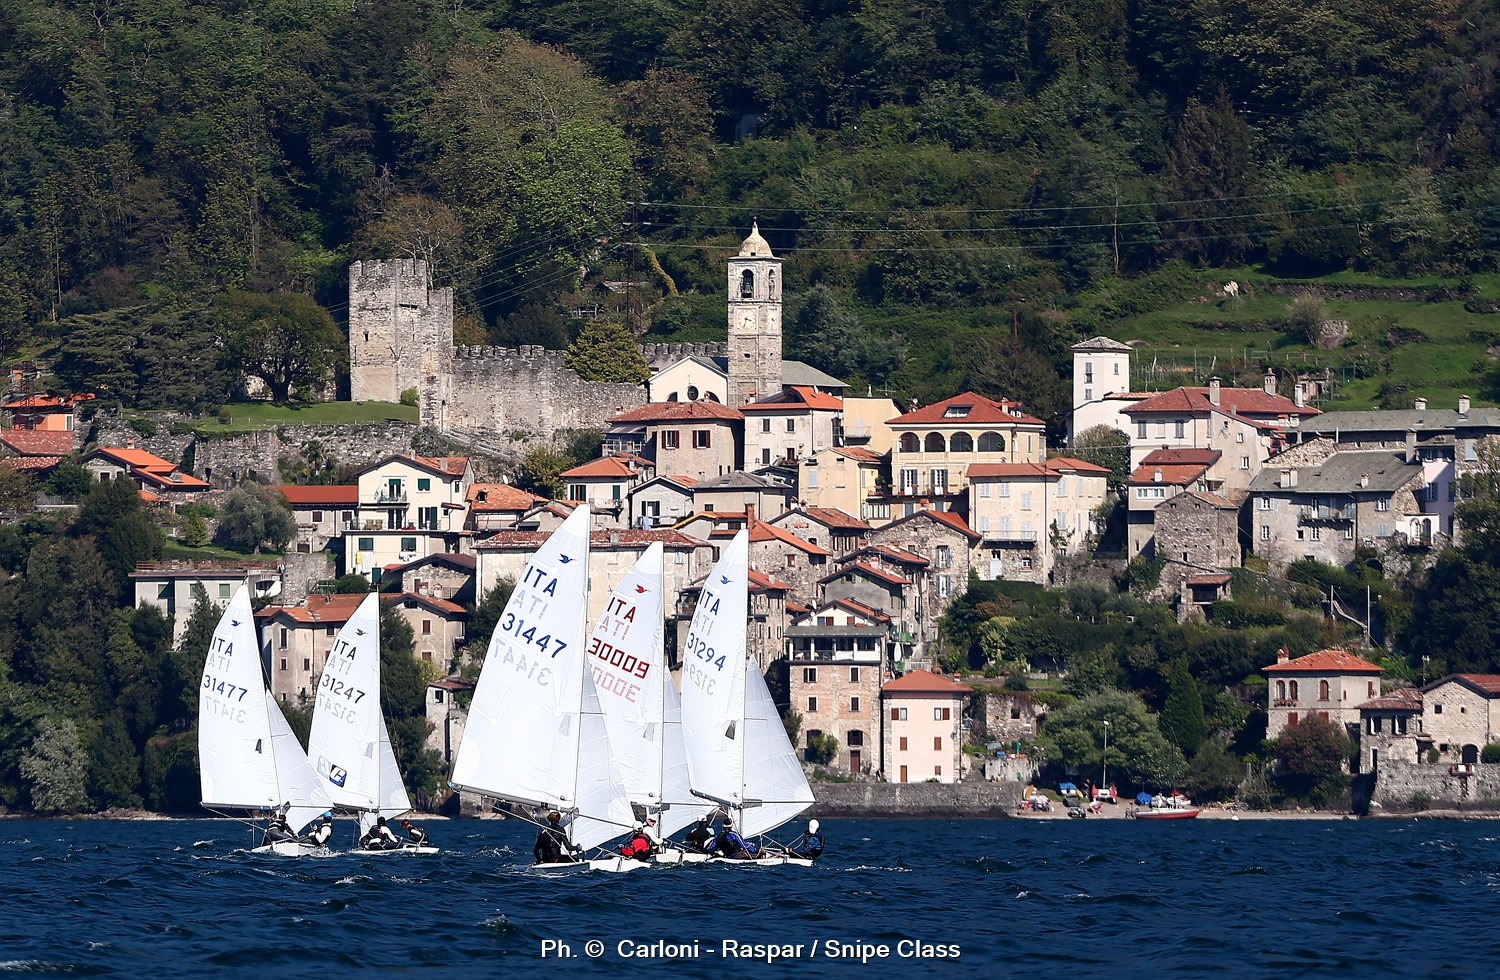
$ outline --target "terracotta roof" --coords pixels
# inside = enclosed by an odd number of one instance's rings
[[[836,508],[805,507],[785,512],[774,519],[779,522],[786,518],[800,515],[833,529],[851,531],[872,531],[871,525]]]
[[[207,490],[213,488],[207,482],[179,471],[170,463],[163,467],[131,467],[131,475],[135,478],[149,482],[162,490]]]
[[[464,456],[422,457],[415,455],[412,459],[432,469],[438,470],[452,476],[462,476],[468,468],[469,458]]]
[[[1127,482],[1131,485],[1157,485],[1184,486],[1201,478],[1210,467],[1205,464],[1162,464],[1158,465],[1142,465],[1132,472]],[[1156,478],[1159,472],[1161,479]]]
[[[884,454],[874,452],[865,448],[845,446],[846,447],[828,447],[829,451],[860,462],[875,463],[882,463],[885,458]]]
[[[878,623],[888,623],[892,620],[889,615],[868,605],[851,598],[843,597],[830,600],[823,605],[828,606],[838,606],[850,610],[858,615]]]
[[[473,573],[477,567],[477,560],[474,555],[449,552],[437,552],[396,567],[401,572],[410,571],[428,565],[445,565],[466,572]]]
[[[904,414],[888,421],[887,425],[926,424],[965,425],[994,424],[1044,426],[1044,421],[1020,412],[1020,402],[991,399],[973,392],[967,392]],[[965,413],[949,416],[949,411]]]
[[[467,691],[475,689],[477,685],[476,681],[468,678],[456,677],[450,677],[428,683],[426,687],[452,691]]]
[[[643,549],[656,541],[668,548],[695,548],[704,546],[703,542],[671,529],[652,529],[648,530],[623,529],[617,530],[590,531],[590,545],[593,550],[600,550],[611,547],[611,538],[615,538],[622,547]],[[476,550],[500,551],[535,551],[551,536],[550,531],[533,531],[501,530],[474,545]]]
[[[748,569],[750,591],[756,591],[777,590],[786,591],[790,590],[791,586],[755,569]]]
[[[831,553],[817,545],[803,539],[788,531],[766,522],[757,520],[752,523],[749,530],[749,542],[760,543],[777,540],[790,545],[815,556],[830,556]]]
[[[1240,504],[1226,497],[1213,493],[1194,490],[1185,490],[1172,500],[1185,499],[1196,499],[1222,510],[1239,510]],[[1163,506],[1173,501],[1166,501]]]
[[[880,530],[884,531],[924,517],[928,517],[961,533],[972,540],[976,541],[981,539],[981,535],[971,529],[962,518],[954,513],[929,509],[925,509],[902,518],[884,526]]]
[[[1321,673],[1328,674],[1369,673],[1382,674],[1381,667],[1341,649],[1324,649],[1299,658],[1270,665],[1262,670],[1267,673]]]
[[[897,679],[887,682],[881,689],[882,695],[889,693],[903,693],[918,694],[923,693],[946,694],[955,696],[973,694],[973,689],[953,681],[945,676],[921,669],[910,672]]]
[[[1069,473],[1080,473],[1104,476],[1111,472],[1108,468],[1069,457],[1055,457],[1040,463],[973,463],[968,467],[967,474],[970,478],[1007,477],[1038,477],[1059,476]]]
[[[1073,457],[1065,456],[1058,456],[1047,459],[1045,465],[1052,470],[1071,472],[1084,472],[1106,474],[1110,472],[1109,468]]]
[[[469,487],[465,495],[472,511],[478,513],[505,511],[524,511],[545,499],[505,483],[473,483]]]
[[[273,488],[281,493],[292,506],[335,505],[357,506],[358,502],[358,485],[279,485]]]
[[[159,495],[141,488],[137,494],[143,502],[150,503],[158,503],[162,502],[164,498]]]
[[[633,479],[640,474],[632,464],[617,456],[610,456],[593,460],[562,472],[560,476],[564,478],[602,478]]]
[[[1271,416],[1313,416],[1321,413],[1317,409],[1297,406],[1294,401],[1279,395],[1272,395],[1259,388],[1243,388],[1221,387],[1218,406],[1209,401],[1209,387],[1180,387],[1143,400],[1123,411],[1129,415],[1158,412],[1203,413],[1218,411],[1228,414]]]
[[[825,576],[820,579],[820,583],[831,581],[857,570],[893,585],[904,586],[911,584],[909,580],[896,573],[861,560],[846,564],[837,571]]]
[[[0,409],[11,411],[19,409],[56,409],[71,407],[83,401],[92,400],[97,396],[91,393],[85,393],[64,398],[51,395],[37,395],[6,401],[0,405]]]
[[[23,456],[65,456],[73,451],[73,433],[68,431],[33,429],[0,429],[0,444]]]
[[[651,403],[613,417],[609,422],[658,422],[708,420],[742,420],[744,416],[739,411],[717,402],[699,400],[688,402],[667,402]]]
[[[743,406],[741,411],[745,413],[756,412],[774,412],[813,410],[841,411],[843,407],[842,399],[808,386],[797,385],[785,388],[780,392]]]
[[[1356,710],[1402,710],[1421,711],[1423,706],[1423,695],[1420,690],[1410,687],[1402,687],[1358,705]]]
[[[89,454],[89,458],[96,456],[104,456],[121,465],[129,467],[158,468],[175,469],[173,464],[149,452],[133,448],[101,447]]]
[[[1425,693],[1447,682],[1457,682],[1489,698],[1500,697],[1500,675],[1488,674],[1453,674],[1426,686],[1421,690]]]
[[[57,456],[17,456],[0,459],[0,465],[4,465],[18,472],[29,472],[46,470],[58,466],[65,457]]]
[[[804,614],[810,611],[809,607],[788,598],[786,604],[786,608],[789,614]]]
[[[256,615],[257,619],[270,620],[280,618],[287,619],[299,625],[339,625],[345,622],[352,616],[367,594],[321,594],[308,596],[303,604],[295,606],[270,606],[258,611]]]
[[[1209,448],[1163,448],[1152,451],[1142,458],[1142,464],[1162,465],[1167,464],[1213,464],[1221,458],[1222,451]]]
[[[852,560],[864,555],[873,554],[879,555],[882,559],[893,561],[899,564],[918,566],[926,566],[930,564],[928,559],[916,553],[888,544],[878,544],[864,547],[836,559],[841,562]]]
[[[470,613],[464,606],[445,599],[409,592],[401,593],[382,593],[381,602],[389,603],[410,601],[446,615],[467,617]]]
[[[1186,579],[1187,584],[1192,585],[1224,585],[1229,583],[1232,579],[1230,575],[1226,574],[1212,574],[1206,575],[1193,576]]]

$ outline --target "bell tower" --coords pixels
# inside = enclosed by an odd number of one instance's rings
[[[773,255],[767,241],[760,235],[757,224],[753,222],[751,234],[744,240],[740,252],[728,260],[728,395],[730,407],[739,408],[750,402],[779,393],[782,389],[782,303],[781,260]]]

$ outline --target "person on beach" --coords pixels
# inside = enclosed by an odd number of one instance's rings
[[[540,829],[533,847],[534,864],[552,864],[575,861],[572,846],[560,824],[561,816],[560,811],[552,810],[547,817],[547,825]]]
[[[402,819],[401,825],[407,836],[407,842],[413,847],[431,846],[430,838],[424,829],[414,824],[408,819]]]

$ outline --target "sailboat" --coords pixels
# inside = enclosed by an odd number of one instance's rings
[[[815,800],[756,661],[747,656],[748,588],[748,531],[738,532],[707,579],[693,617],[683,655],[682,718],[690,780],[694,794],[717,803],[734,818],[740,834],[746,838],[768,834],[805,811]],[[785,856],[751,863],[812,863],[804,859]]]
[[[529,560],[493,631],[450,782],[456,788],[545,813],[548,809],[560,812],[570,845],[581,852],[593,849],[630,829],[633,815],[612,758],[605,723],[591,676],[586,668],[587,602],[590,515],[588,505],[580,505]],[[617,858],[597,862],[572,861],[538,868],[597,867],[602,870],[626,870]]]
[[[411,811],[411,804],[394,755],[380,703],[380,608],[378,594],[369,593],[339,632],[330,651],[317,688],[308,754],[321,781],[322,788],[337,807],[359,813],[361,835],[380,817],[393,818]],[[413,845],[374,853],[437,853],[437,847]]]
[[[333,805],[265,682],[248,589],[243,586],[237,589],[215,629],[205,662],[199,693],[198,734],[202,806],[213,811],[247,810],[257,815],[279,813],[293,833],[300,833],[312,819]],[[255,853],[300,854],[313,850],[315,845],[297,840],[285,840],[254,847]]]
[[[664,659],[665,603],[662,544],[653,542],[612,593],[589,638],[586,648],[591,677],[603,712],[610,744],[630,804],[657,822],[653,836],[658,843],[717,809],[691,793],[682,728],[680,701]],[[676,863],[705,857],[667,846],[656,854],[658,863]]]

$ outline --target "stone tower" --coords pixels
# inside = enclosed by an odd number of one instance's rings
[[[451,288],[433,289],[425,260],[401,259],[353,262],[349,275],[350,388],[352,401],[399,401],[403,391],[415,388],[419,393],[423,423],[445,427],[453,374],[453,293]]]
[[[782,337],[781,260],[773,255],[767,242],[753,223],[751,234],[744,240],[740,253],[728,260],[728,386],[729,406],[738,408],[754,400],[779,393],[782,389]]]

